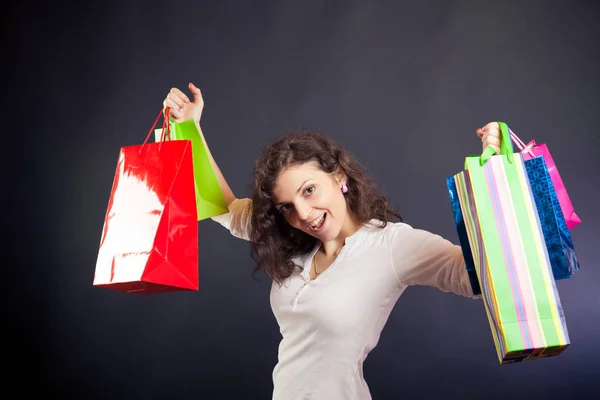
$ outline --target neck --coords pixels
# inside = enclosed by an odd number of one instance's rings
[[[334,243],[332,242],[334,241],[326,243],[322,243],[321,246],[318,251],[324,254],[327,259],[333,259],[337,257],[337,256],[341,251],[344,245],[344,244],[339,245],[338,243]]]
[[[331,259],[335,258],[343,248],[345,244],[346,239],[351,236],[361,228],[362,224],[356,220],[356,219],[353,215],[349,214],[339,234],[336,238],[331,241],[327,242],[323,242],[318,250],[325,254],[326,258]]]

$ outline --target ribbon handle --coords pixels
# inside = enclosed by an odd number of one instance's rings
[[[532,150],[532,146],[528,146],[524,144],[524,143],[513,131],[509,129],[511,138],[517,146],[521,152],[527,152],[531,157],[535,157],[535,156]]]

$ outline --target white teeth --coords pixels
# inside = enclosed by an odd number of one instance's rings
[[[314,221],[312,222],[311,226],[313,229],[315,228],[323,221],[324,217],[325,214],[322,214],[321,216]]]

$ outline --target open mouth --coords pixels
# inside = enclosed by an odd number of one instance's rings
[[[327,213],[324,213],[317,221],[308,227],[314,232],[317,232],[321,230],[325,224],[325,222],[327,217]]]

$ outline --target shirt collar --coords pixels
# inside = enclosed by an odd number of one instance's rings
[[[365,236],[365,235],[374,230],[383,222],[376,219],[372,219],[361,226],[356,232],[349,236],[345,240],[346,245],[354,243]]]
[[[372,219],[364,224],[355,232],[349,236],[345,240],[345,247],[349,247],[355,244],[360,242],[368,233],[373,231],[377,229],[377,227],[382,225],[382,221],[376,219]],[[315,254],[318,250],[321,244],[318,240],[310,253],[308,253],[303,263],[303,275],[306,279],[309,270],[311,261]]]

